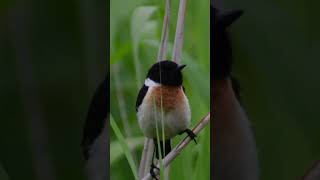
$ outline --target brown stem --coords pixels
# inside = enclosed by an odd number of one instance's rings
[[[188,136],[182,140],[167,156],[163,159],[163,163],[164,167],[167,167],[180,153],[185,148],[186,148],[192,139]],[[199,122],[193,130],[192,130],[194,134],[198,135],[208,124],[210,121],[210,113],[208,113],[204,118],[199,121]],[[149,180],[152,178],[150,173],[149,173],[141,180]],[[156,169],[154,169],[155,174],[158,175],[159,173],[160,172]],[[160,166],[159,162],[157,165],[158,169]]]
[[[178,17],[176,29],[175,39],[174,44],[172,57],[173,61],[179,64],[181,60],[182,49],[183,45],[184,33],[184,24],[186,9],[186,0],[180,0]]]
[[[165,16],[164,17],[163,24],[162,35],[160,44],[159,49],[157,61],[161,61],[166,59],[166,57],[168,42],[169,29],[170,21],[170,0],[166,0]]]
[[[164,17],[163,24],[162,35],[158,53],[157,62],[160,61],[164,60],[164,59],[166,56],[167,49],[168,43],[169,26],[170,22],[170,0],[166,0],[165,16]],[[153,140],[151,139],[145,139],[144,149],[143,150],[140,163],[139,170],[139,178],[141,178],[147,173],[148,169],[150,166],[152,157],[152,153],[154,148]]]

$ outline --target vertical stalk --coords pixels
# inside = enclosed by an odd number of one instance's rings
[[[186,0],[180,0],[178,17],[176,29],[175,39],[174,44],[172,58],[172,60],[178,64],[180,63],[181,59],[182,50],[184,37],[184,25],[186,9]]]
[[[166,0],[165,16],[164,16],[162,32],[161,40],[159,48],[157,61],[161,61],[166,59],[166,57],[168,45],[169,28],[170,22],[170,0]]]
[[[166,0],[165,11],[165,16],[164,16],[162,32],[161,40],[158,53],[157,62],[165,59],[166,57],[168,42],[169,29],[170,19],[170,0]],[[148,170],[151,164],[152,155],[155,147],[154,148],[153,140],[151,139],[146,138],[145,141],[144,147],[141,158],[139,170],[139,177],[141,178],[145,176],[148,172]]]

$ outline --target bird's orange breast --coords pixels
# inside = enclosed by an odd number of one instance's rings
[[[184,104],[185,98],[184,92],[183,91],[182,86],[178,87],[170,86],[165,86],[161,85],[163,86],[156,87],[152,90],[151,95],[151,99],[156,106],[163,109],[163,111],[167,112],[175,108],[179,108],[179,106]]]

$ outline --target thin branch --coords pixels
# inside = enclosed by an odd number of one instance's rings
[[[157,62],[164,60],[166,56],[168,43],[169,28],[170,20],[170,0],[166,0],[165,16],[164,17],[163,24],[162,35],[158,53]],[[145,141],[144,147],[141,158],[139,169],[139,178],[142,178],[147,172],[151,164],[152,154],[154,147],[153,140],[151,139],[146,138]]]
[[[163,160],[164,167],[167,167],[180,153],[189,143],[191,140],[191,138],[187,136],[187,137],[180,142]],[[196,126],[192,131],[194,132],[194,134],[198,135],[210,121],[210,113],[208,113]],[[152,178],[150,173],[149,173],[141,180],[149,180]],[[158,175],[159,173],[160,172],[156,169],[154,169],[155,174]],[[160,166],[159,162],[157,165],[158,169]]]
[[[183,45],[184,31],[184,22],[186,10],[186,0],[180,0],[178,17],[176,29],[175,39],[174,44],[172,58],[172,60],[178,64],[180,63],[181,59],[182,49]]]
[[[139,172],[139,178],[141,179],[145,176],[148,171],[149,166],[150,168],[152,157],[152,152],[154,151],[154,147],[153,140],[148,138],[145,138],[145,141],[144,146],[140,163]]]
[[[161,40],[159,48],[157,61],[159,62],[160,61],[165,60],[167,51],[168,41],[169,30],[170,20],[170,0],[166,0],[165,17],[164,15],[163,26]]]

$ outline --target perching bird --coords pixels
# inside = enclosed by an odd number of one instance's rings
[[[109,83],[107,77],[99,86],[96,91],[92,99],[89,109],[84,127],[82,141],[81,145],[86,162],[86,168],[88,176],[90,180],[101,180],[109,178],[109,173],[107,172],[109,152],[108,131],[109,100]]]
[[[195,138],[195,134],[188,128],[191,120],[191,113],[189,103],[183,87],[183,77],[181,72],[185,65],[179,65],[172,61],[161,61],[154,64],[149,71],[143,85],[138,94],[136,104],[136,109],[140,128],[145,136],[154,140],[156,154],[156,158],[159,159],[159,155],[157,143],[157,127],[159,134],[160,146],[162,158],[166,156],[171,150],[171,145],[170,140],[178,134],[181,134],[185,132],[193,139]],[[165,147],[163,147],[162,136],[162,121],[163,119],[165,142]],[[152,176],[152,169],[152,167],[150,172]]]
[[[212,56],[211,63],[211,74],[212,84],[211,97],[213,117],[213,150],[214,152],[212,161],[214,166],[213,170],[213,179],[226,180],[257,180],[259,172],[256,148],[253,135],[248,118],[242,105],[240,102],[239,86],[231,75],[232,59],[232,48],[228,33],[228,27],[237,19],[241,16],[243,12],[239,10],[222,13],[211,5],[211,52]]]

